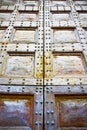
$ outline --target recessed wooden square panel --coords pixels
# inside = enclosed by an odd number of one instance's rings
[[[0,13],[0,21],[9,21],[10,15],[10,13]]]
[[[14,5],[17,1],[18,0],[2,0],[2,5]]]
[[[19,13],[19,14],[16,19],[16,20],[21,21],[37,21],[38,19],[38,13]]]
[[[5,128],[5,130],[9,130],[8,129],[10,130],[10,128],[11,126],[11,130],[12,130],[15,128],[15,130],[17,130],[21,128],[21,130],[29,130],[33,129],[33,123],[34,119],[33,115],[34,111],[34,99],[33,95],[19,95],[15,94],[17,95],[0,95],[0,130],[1,130],[1,126],[2,128],[2,130]]]
[[[34,58],[34,54],[26,54],[20,53],[22,54],[16,54],[16,53],[13,55],[8,55],[6,61],[5,66],[4,75],[16,77],[14,76],[18,77],[16,76],[23,77],[33,77],[34,75],[34,65],[35,59]]]
[[[37,37],[36,36],[37,34],[35,29],[28,29],[30,30],[24,29],[26,30],[15,30],[14,39],[13,37],[13,42],[29,42],[27,43],[31,42],[30,43],[36,42]]]
[[[68,3],[66,1],[62,0],[63,1],[57,0],[59,1],[55,0],[52,0],[52,4],[55,6],[60,5],[66,5]]]
[[[32,0],[23,0],[24,4],[30,6],[37,6],[38,4],[39,3],[35,0],[30,1]]]
[[[66,30],[62,29],[54,29],[53,32],[53,42],[56,43],[73,43],[78,42],[78,40],[77,37],[78,39],[76,31],[72,29],[64,29]]]
[[[83,26],[87,26],[87,14],[85,13],[79,13],[79,17],[81,22]]]
[[[4,35],[5,31],[6,30],[0,30],[0,39],[2,39]]]
[[[87,3],[87,1],[85,0],[80,1],[82,0],[75,0],[75,4],[78,5],[86,5]]]
[[[56,95],[55,98],[55,106],[56,114],[55,112],[56,122],[56,129],[67,130],[86,130],[87,126],[87,96],[80,96],[82,95],[76,96],[71,96],[67,95],[65,96],[61,95],[61,96]]]
[[[79,53],[75,54],[76,53],[69,53],[71,54],[67,53],[53,53],[53,68],[54,76],[62,76],[71,75],[69,76],[73,75],[77,76],[75,75],[84,75],[85,73],[86,64],[84,60],[84,56],[83,55]]]
[[[70,16],[69,13],[53,13],[52,16],[53,16],[52,19],[54,22],[65,21],[69,21],[70,20]]]

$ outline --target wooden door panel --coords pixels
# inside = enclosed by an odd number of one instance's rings
[[[54,29],[53,31],[53,35],[54,39],[53,42],[56,43],[68,43],[72,42],[73,43],[78,42],[78,41],[75,35],[75,30],[70,29],[72,30],[64,29],[66,30],[58,29]],[[58,37],[57,38],[57,36],[58,36]]]
[[[45,106],[45,130],[86,130],[87,128],[87,93],[87,85],[85,86],[71,86],[65,85],[67,86],[46,86],[45,91],[46,91],[45,96],[45,101],[46,99]],[[83,92],[84,90],[84,94]]]
[[[12,84],[16,84],[14,85],[20,84],[20,85],[24,84],[29,85],[43,85],[43,11],[43,1],[35,0],[15,0],[2,0],[0,4],[1,4],[0,9],[0,20],[1,18],[0,25],[0,49],[3,51],[0,51],[0,72],[0,84],[9,84],[9,80],[12,78],[12,82],[10,82]],[[41,34],[41,35],[39,34],[40,32]],[[1,55],[5,55],[3,56],[1,56]],[[10,18],[9,16],[10,14]],[[2,79],[3,77],[3,81]]]
[[[71,75],[69,76],[78,75],[84,75],[86,72],[86,63],[84,57],[82,53],[75,53],[71,52],[73,53],[69,53],[65,52],[67,53],[53,53],[53,68],[54,76],[57,77],[61,75],[62,76],[66,76]]]
[[[87,9],[87,0],[23,0],[1,0],[0,3],[0,130],[87,130],[87,21],[87,15],[86,17]]]
[[[33,22],[38,21],[38,12],[34,13],[30,12],[31,13],[27,13],[21,12],[23,13],[20,12],[17,17],[16,20],[17,21],[35,21]]]
[[[1,3],[4,5],[13,5],[18,1],[16,0],[1,0]]]
[[[1,12],[0,15],[0,21],[9,21],[9,20],[11,13],[8,12],[6,13]]]
[[[41,86],[25,86],[19,85],[21,86],[9,85],[0,85],[1,90],[0,91],[0,130],[43,130],[43,87]]]
[[[69,96],[65,95],[67,96],[56,96],[55,101],[56,106],[55,104],[55,106],[57,118],[56,121],[57,119],[56,125],[57,123],[57,128],[64,129],[63,127],[65,127],[65,129],[79,129],[79,127],[84,127],[82,128],[86,127],[87,129],[87,97],[75,96]]]
[[[16,129],[16,127],[17,127],[21,128],[20,127],[26,130],[26,128],[29,129],[31,128],[32,130],[33,126],[34,119],[33,115],[34,109],[34,96],[30,95],[24,95],[26,96],[20,95],[0,95],[0,127],[12,127]]]
[[[36,35],[35,37],[36,33],[34,29],[33,31],[31,28],[28,30],[21,30],[15,29],[15,34],[12,40],[12,41],[17,42],[26,42],[33,43],[37,40],[35,39]]]

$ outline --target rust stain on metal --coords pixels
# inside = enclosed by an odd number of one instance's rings
[[[52,60],[52,52],[46,52],[45,56],[45,60],[44,64],[45,68],[44,67],[45,71],[45,77],[46,79],[50,79],[52,76],[53,65],[52,62],[53,58]]]
[[[38,66],[35,67],[36,77],[41,79],[42,77],[43,79],[43,55],[41,54],[39,55],[37,56],[39,56],[38,63],[39,63]]]
[[[87,127],[87,101],[86,97],[83,97],[83,98],[76,96],[78,97],[71,96],[73,97],[68,96],[70,97],[65,96],[67,97],[63,96],[65,97],[56,97],[56,101],[55,99],[57,105],[56,106],[57,117],[56,115],[57,119],[57,127],[60,126],[60,128],[64,127],[68,128],[71,127],[69,128],[75,127],[77,129],[79,127]]]
[[[11,96],[2,95],[4,96],[0,96],[0,126],[7,127],[7,126],[10,127],[17,127],[21,126],[22,127],[26,126],[32,128],[33,120],[33,108],[34,108],[33,104],[34,106],[33,101],[33,97],[31,96],[20,96],[14,95],[15,96],[9,95]],[[16,100],[15,97],[16,96]]]

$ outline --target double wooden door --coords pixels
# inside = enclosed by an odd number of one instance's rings
[[[0,3],[0,130],[87,130],[87,1],[85,0],[1,0]]]

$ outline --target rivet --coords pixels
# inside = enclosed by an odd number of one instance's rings
[[[83,89],[82,92],[85,92]]]
[[[80,87],[83,89],[83,86]]]
[[[39,126],[40,125],[43,123],[39,122]]]
[[[38,104],[38,101],[36,101],[36,104]]]
[[[53,101],[51,101],[51,104],[53,104]]]
[[[38,115],[38,112],[35,112],[36,115]]]
[[[35,122],[35,125],[38,125],[38,122]]]
[[[49,112],[51,111],[47,111],[47,114],[51,113]]]
[[[7,88],[10,89],[10,87]]]
[[[47,121],[47,125],[49,125],[49,121]]]
[[[40,102],[41,105],[43,102]]]
[[[40,115],[43,113],[39,112],[39,116]]]
[[[9,88],[7,91],[10,92]]]
[[[56,123],[53,121],[50,123],[53,125]]]
[[[51,114],[55,113],[53,112],[55,111],[51,111]]]

